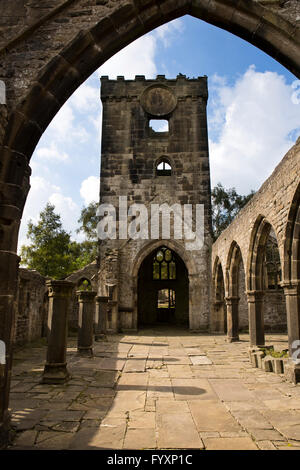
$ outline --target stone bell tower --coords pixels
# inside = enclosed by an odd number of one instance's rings
[[[208,98],[207,77],[189,78],[181,74],[175,79],[166,79],[164,75],[158,75],[156,79],[146,80],[144,76],[136,76],[134,80],[126,80],[121,76],[112,81],[106,76],[101,76],[101,96],[103,111],[100,192],[100,204],[110,204],[116,208],[116,236],[100,241],[99,295],[109,296],[112,306],[108,314],[107,327],[109,331],[136,330],[142,323],[151,324],[161,321],[185,325],[193,330],[204,331],[208,329],[209,321],[211,222],[211,199],[206,107]],[[152,204],[176,205],[180,212],[184,205],[201,205],[204,210],[204,242],[200,249],[189,250],[184,240],[173,236],[172,231],[174,227],[175,213],[171,219],[171,238],[162,238],[162,217],[160,221],[160,235],[153,238],[149,223],[149,230],[144,238],[131,239],[126,236],[126,230],[120,228],[119,221],[129,209],[128,224],[136,217],[129,210],[133,204],[145,204],[150,218]],[[152,130],[154,120],[164,120],[165,126],[162,131]],[[165,304],[157,299],[162,291],[169,299],[168,308],[159,310]],[[165,269],[169,274],[171,257],[176,266],[176,274],[171,278],[165,274]],[[153,268],[155,261],[159,267],[159,278],[154,279]],[[165,261],[155,260],[156,252],[161,258],[161,248]],[[126,209],[119,209],[121,195]],[[195,229],[195,216],[193,211],[193,226]]]

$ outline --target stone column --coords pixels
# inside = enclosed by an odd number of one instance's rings
[[[249,322],[250,346],[265,346],[264,327],[263,302],[264,291],[247,291]]]
[[[227,338],[228,342],[232,342],[239,341],[239,333],[238,335],[239,328],[238,307],[239,297],[235,296],[230,296],[225,298],[226,305],[227,311]]]
[[[106,334],[107,324],[107,313],[108,299],[110,299],[106,296],[96,296],[96,303],[95,324],[95,341],[98,341],[104,338],[105,338]]]
[[[89,357],[93,355],[93,325],[95,310],[95,300],[96,292],[92,291],[82,291],[78,290],[77,294],[79,306],[78,329],[78,353],[83,356],[87,356]]]
[[[0,330],[1,352],[0,377],[0,449],[4,448],[7,444],[9,439],[10,425],[10,414],[8,409],[12,362],[12,344],[15,319],[16,300],[18,287],[18,271],[20,259],[16,252],[17,248],[18,233],[22,212],[29,186],[29,179],[30,169],[24,158],[14,154],[14,158],[7,152],[0,152],[1,167],[0,176],[1,181],[0,208]],[[10,156],[12,163],[15,167],[11,174],[14,180],[8,183],[3,182],[3,171]]]
[[[3,252],[0,251],[0,277],[1,281],[0,292],[0,339],[1,343],[0,378],[0,449],[5,448],[9,440],[10,424],[10,413],[8,409],[11,376],[12,360],[12,348],[13,330],[15,315],[15,297],[17,290],[17,281],[19,258],[15,253]]]
[[[295,383],[300,382],[300,280],[289,283],[282,283],[282,288],[283,286],[286,302],[287,320],[288,332],[289,354],[290,357],[288,367],[285,367],[289,380]]]
[[[225,309],[225,302],[222,300],[217,300],[213,302],[212,309],[212,313],[211,332],[214,333],[222,333],[224,334],[227,330],[226,314]]]
[[[107,310],[107,332],[113,334],[118,332],[119,323],[118,320],[118,302],[113,300],[108,299]]]
[[[67,370],[66,356],[67,340],[67,331],[68,311],[71,299],[72,291],[75,285],[74,283],[62,280],[48,280],[46,283],[49,290],[48,332],[48,345],[46,362],[42,379],[42,383],[57,384],[63,383],[69,378],[69,374]]]

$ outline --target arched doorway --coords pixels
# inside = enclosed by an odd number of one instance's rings
[[[214,297],[211,322],[210,328],[212,333],[218,333],[227,334],[227,312],[225,300],[225,289],[223,273],[222,266],[219,258],[217,258],[214,263],[213,278],[213,287]]]
[[[137,291],[138,299],[138,327],[143,326],[159,324],[172,325],[183,325],[188,326],[189,320],[189,282],[187,269],[183,261],[176,252],[165,246],[161,246],[149,254],[142,262],[138,274],[138,287]]]

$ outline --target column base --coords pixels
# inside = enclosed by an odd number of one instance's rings
[[[96,335],[95,333],[94,340],[98,342],[99,341],[106,341],[107,339],[106,334],[102,333],[97,333]]]
[[[10,444],[12,431],[11,430],[11,416],[9,411],[6,411],[3,422],[0,423],[0,450],[2,450],[6,449],[9,444]]]
[[[67,369],[66,364],[66,363],[62,364],[45,364],[43,375],[41,381],[42,384],[60,384],[64,383],[70,379],[71,377]]]
[[[230,343],[239,341],[239,336],[234,336],[236,337],[227,337],[227,342],[228,342]]]
[[[93,349],[92,347],[88,347],[84,348],[85,347],[79,347],[77,351],[77,355],[78,355],[82,357],[93,357]]]
[[[284,375],[286,380],[295,384],[300,383],[300,364],[296,364],[291,360],[290,360],[284,363]]]

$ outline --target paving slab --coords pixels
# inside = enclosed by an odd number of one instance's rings
[[[216,400],[193,400],[188,402],[193,418],[196,424],[197,430],[200,432],[206,432],[211,431],[217,432],[228,431],[235,432],[241,431],[241,427],[224,406],[224,405]]]
[[[209,379],[210,384],[215,391],[219,398],[223,401],[230,401],[228,402],[237,401],[248,401],[255,400],[255,396],[242,384],[240,380],[216,379]]]
[[[187,449],[199,449],[203,448],[203,443],[195,427],[195,425],[190,413],[185,413],[180,412],[176,413],[165,413],[157,415],[158,443],[158,448],[169,449],[176,449],[180,448]]]
[[[208,380],[195,378],[187,380],[185,379],[172,379],[172,383],[175,397],[176,400],[185,400],[198,399],[207,400],[216,399],[217,397]]]
[[[140,429],[130,429],[126,432],[125,441],[124,439],[123,449],[134,449],[139,450],[148,449],[152,449],[156,448],[156,436],[155,429],[151,428],[144,428]]]
[[[193,365],[211,365],[212,363],[211,359],[210,359],[206,356],[196,356],[192,355],[191,354],[190,359]]]
[[[240,437],[242,438],[208,438],[204,439],[205,448],[208,450],[257,450],[258,448],[256,444],[252,441],[250,437],[244,437],[246,438]]]

